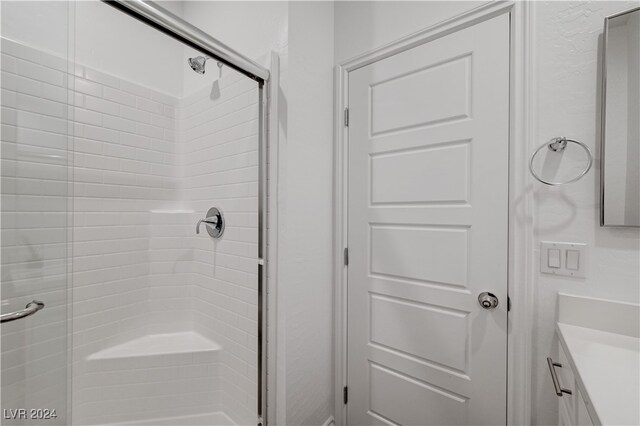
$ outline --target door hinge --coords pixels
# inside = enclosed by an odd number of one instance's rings
[[[511,309],[511,301],[509,296],[507,296],[507,311],[509,312]]]
[[[346,404],[348,403],[348,387],[345,386],[343,389],[343,403]]]
[[[345,108],[344,111],[344,126],[347,127],[349,126],[349,108]]]
[[[346,266],[348,266],[349,262],[349,255],[348,248],[344,248],[343,255],[343,259],[345,267]]]

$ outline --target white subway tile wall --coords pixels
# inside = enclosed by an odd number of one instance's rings
[[[48,306],[34,318],[2,328],[3,408],[5,391],[15,389],[14,395],[41,398],[33,401],[15,400],[14,405],[42,405],[66,393],[66,332],[72,333],[73,424],[98,424],[223,412],[240,425],[256,423],[257,342],[257,296],[258,112],[256,83],[229,70],[212,86],[180,100],[87,67],[75,66],[73,75],[66,72],[66,61],[6,39],[2,39],[2,298],[13,307],[31,297],[43,298]],[[88,362],[88,356],[147,335],[194,331],[223,347],[213,363],[195,361],[197,355],[173,358],[169,364],[158,365],[154,356],[125,357],[123,362]],[[224,237],[214,241],[204,232],[195,236],[195,224],[212,205],[223,209],[227,223]],[[67,258],[71,254],[73,322],[67,331]],[[119,382],[114,377],[129,377]],[[158,386],[170,382],[176,386]]]
[[[179,137],[184,203],[192,212],[189,222],[191,234],[197,220],[204,217],[208,209],[215,206],[223,211],[226,222],[225,232],[222,238],[213,241],[204,231],[187,244],[193,248],[193,264],[189,267],[194,284],[193,305],[194,323],[197,331],[222,345],[222,405],[226,413],[239,424],[255,424],[257,412],[257,281],[258,167],[258,95],[255,83],[224,67],[223,74],[214,84],[182,99],[178,107]]]

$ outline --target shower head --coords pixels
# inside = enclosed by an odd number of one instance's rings
[[[196,57],[187,59],[190,66],[193,70],[199,74],[204,74],[205,72],[205,65],[208,58],[202,56],[198,56]]]
[[[205,69],[206,61],[211,58],[200,56],[196,57],[190,58],[189,57],[188,62],[191,68],[197,73],[201,75],[205,73]],[[223,66],[223,62],[217,61],[217,65],[220,70]]]

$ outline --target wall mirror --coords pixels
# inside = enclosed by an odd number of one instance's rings
[[[605,18],[603,60],[602,133],[601,170],[601,226],[621,226],[640,227],[640,7]]]

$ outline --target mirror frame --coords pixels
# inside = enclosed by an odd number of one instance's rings
[[[604,202],[605,190],[605,147],[606,143],[605,139],[606,125],[606,112],[607,60],[607,50],[609,23],[611,19],[635,12],[640,11],[640,7],[637,7],[605,17],[603,37],[602,52],[601,103],[601,127],[600,136],[601,140],[600,155],[600,227],[638,228],[640,228],[640,225],[617,225],[605,224],[604,220],[605,208]]]

